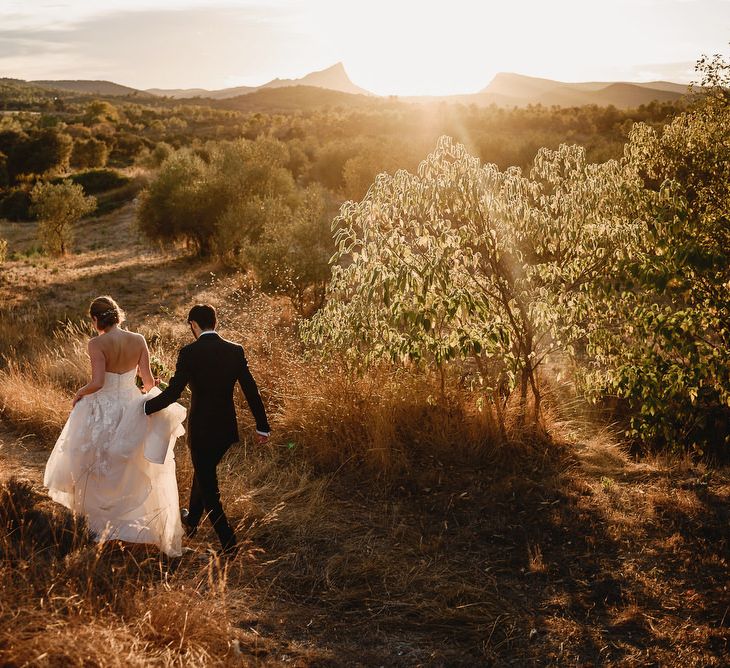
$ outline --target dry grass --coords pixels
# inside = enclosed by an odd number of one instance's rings
[[[435,379],[412,372],[382,368],[353,379],[334,360],[324,364],[304,355],[296,336],[297,320],[285,299],[261,295],[248,275],[218,275],[215,267],[144,249],[134,240],[128,207],[112,217],[86,223],[81,252],[62,262],[33,256],[7,262],[0,283],[0,405],[3,423],[16,431],[0,433],[0,481],[17,470],[31,479],[30,485],[6,481],[0,489],[0,665],[294,665],[303,666],[644,665],[721,666],[728,651],[727,571],[729,562],[730,478],[719,470],[710,479],[690,462],[632,461],[609,431],[597,432],[574,409],[562,411],[569,393],[562,386],[545,389],[555,442],[499,443],[493,415],[452,376],[442,399]],[[178,347],[190,340],[184,319],[191,302],[210,301],[218,307],[223,335],[243,343],[273,421],[274,439],[264,448],[252,442],[253,422],[240,398],[242,443],[231,451],[219,468],[224,504],[243,541],[240,556],[224,565],[205,551],[216,537],[205,525],[181,560],[166,560],[144,546],[93,543],[81,523],[45,497],[39,484],[46,455],[67,415],[72,392],[87,378],[86,333],[81,319],[90,298],[103,291],[119,296],[134,328],[146,334],[154,354],[172,371]],[[190,460],[182,443],[175,453],[181,494],[190,489]],[[17,229],[11,237],[11,253],[30,243]]]
[[[230,650],[232,635],[224,601],[225,573],[212,562],[201,573],[171,573],[168,564],[142,546],[131,549],[117,543],[95,544],[81,520],[38,494],[29,483],[10,478],[0,488],[0,657],[4,665],[83,665],[89,661],[102,665],[177,665],[183,656],[198,666],[223,660]],[[175,587],[175,578],[185,578],[188,588]]]

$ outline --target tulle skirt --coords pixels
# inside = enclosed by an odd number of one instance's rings
[[[156,388],[146,395],[141,394],[134,384],[134,372],[121,375],[107,373],[104,388],[81,399],[72,410],[46,465],[44,482],[51,498],[76,512],[86,515],[89,526],[99,540],[119,540],[158,545],[162,551],[171,556],[180,556],[182,534],[175,466],[174,445],[177,438],[184,433],[185,408],[176,403],[149,417],[144,414],[144,402],[159,392]]]

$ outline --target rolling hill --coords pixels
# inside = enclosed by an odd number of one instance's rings
[[[217,101],[216,107],[246,112],[252,111],[273,112],[284,112],[337,106],[342,107],[359,107],[385,104],[386,100],[380,97],[349,93],[312,86],[296,85],[283,87],[262,87],[253,92],[236,97]]]
[[[241,86],[237,87],[214,90],[210,90],[201,88],[181,89],[164,89],[156,88],[148,89],[144,92],[157,96],[179,99],[203,98],[217,100],[232,98],[258,90],[258,87]]]
[[[644,83],[622,82],[587,82],[569,83],[509,73],[498,73],[489,85],[473,97],[479,99],[484,103],[507,104],[511,106],[525,106],[529,104],[541,104],[547,106],[581,106],[591,104],[602,106],[612,105],[622,108],[631,108],[654,101],[674,101],[688,92],[685,85],[666,82],[648,82]]]
[[[151,97],[150,93],[133,88],[108,81],[100,80],[38,80],[28,82],[34,85],[43,88],[55,90],[61,90],[78,93],[107,96],[132,96]]]

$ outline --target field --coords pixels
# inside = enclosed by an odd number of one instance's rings
[[[550,440],[534,438],[499,446],[494,421],[454,374],[446,376],[444,396],[437,398],[440,379],[383,367],[353,378],[334,359],[327,364],[305,354],[296,332],[297,317],[287,298],[262,294],[250,277],[180,250],[158,250],[138,238],[133,204],[81,222],[74,255],[56,259],[35,250],[35,223],[2,223],[0,236],[9,240],[9,258],[0,269],[0,347],[6,359],[0,372],[0,523],[7,528],[0,542],[0,663],[10,666],[105,665],[418,666],[528,665],[723,666],[729,654],[730,472],[681,457],[630,457],[613,430],[563,402],[559,385],[546,400]],[[79,523],[45,498],[41,482],[44,463],[69,410],[71,396],[87,375],[85,308],[98,293],[111,293],[127,312],[130,328],[144,332],[155,354],[171,369],[177,348],[189,339],[184,317],[191,303],[208,299],[219,309],[223,334],[243,343],[273,421],[272,443],[260,448],[246,435],[221,466],[223,502],[246,545],[235,561],[222,563],[209,553],[215,534],[206,526],[180,560],[167,561],[141,546],[111,544],[98,549]],[[190,463],[183,441],[176,448],[181,496],[189,489]],[[253,434],[250,416],[239,402],[242,434]]]

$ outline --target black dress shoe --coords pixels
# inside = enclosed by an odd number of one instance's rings
[[[191,525],[189,522],[189,517],[190,515],[188,509],[182,507],[180,511],[181,517],[181,522],[187,537],[190,538],[194,537],[197,531],[197,525]]]

